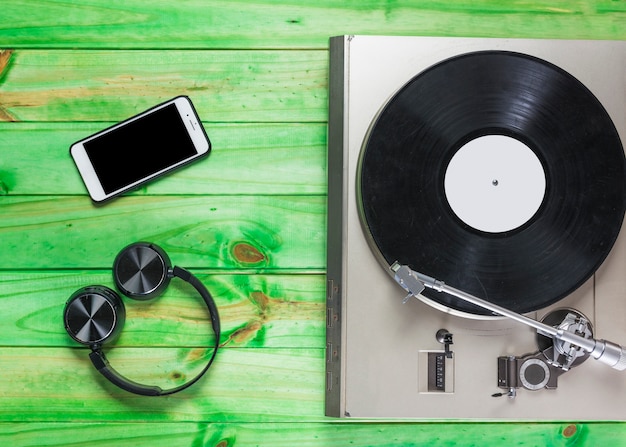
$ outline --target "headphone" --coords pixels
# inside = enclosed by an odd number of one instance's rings
[[[91,348],[90,359],[98,371],[112,383],[122,389],[139,395],[150,396],[168,395],[184,390],[199,380],[210,367],[218,350],[220,337],[220,322],[217,308],[209,292],[197,278],[185,269],[172,265],[165,251],[156,245],[148,242],[138,242],[126,246],[116,257],[113,266],[113,276],[117,289],[127,296],[139,300],[147,300],[160,295],[166,288],[174,276],[187,282],[197,290],[203,299],[209,311],[215,339],[212,355],[203,370],[191,380],[178,387],[167,389],[138,383],[124,377],[111,367],[102,350],[103,345],[113,340],[119,335],[125,321],[126,312],[122,299],[115,291],[105,286],[95,285],[84,287],[74,292],[65,304],[64,315],[65,328],[72,339]]]

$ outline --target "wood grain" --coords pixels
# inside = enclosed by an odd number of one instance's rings
[[[37,1],[37,8],[24,0],[5,0],[0,11],[0,42],[11,48],[29,47],[50,48],[221,48],[327,48],[328,36],[346,34],[364,34],[560,38],[621,39],[625,37],[626,9],[622,2],[606,0],[555,0],[548,2],[520,0],[495,1],[487,0],[450,2],[443,0],[367,1],[338,2],[330,0],[312,2],[235,0],[227,2],[216,0],[192,0],[180,4],[166,0],[152,1],[148,10],[141,0],[105,4],[86,0],[74,1],[72,7],[53,1]]]
[[[326,195],[326,124],[308,123],[237,124],[205,123],[205,127],[213,146],[211,155],[207,158],[150,183],[130,194],[139,195],[153,194],[164,195],[194,195],[283,194]],[[113,123],[0,123],[0,195],[84,195],[86,190],[69,155],[69,146],[74,142],[107,127]]]
[[[391,446],[415,447],[422,446],[457,447],[484,445],[514,445],[522,447],[534,447],[539,446],[562,447],[588,444],[588,440],[601,441],[601,445],[622,446],[624,430],[615,430],[612,423],[561,423],[557,422],[531,425],[512,423],[494,423],[470,424],[459,422],[450,422],[443,424],[407,422],[403,423],[373,422],[344,423],[295,422],[281,423],[123,423],[112,422],[102,423],[0,423],[0,442],[16,447],[28,447],[33,438],[39,439],[39,447],[66,447],[68,439],[79,438],[84,445],[97,445],[103,447],[176,447],[200,446],[231,447],[256,447],[260,445],[279,447],[291,447],[297,445],[309,447],[348,446],[386,447]]]
[[[0,420],[7,422],[28,421],[75,422],[161,422],[184,421],[190,422],[211,421],[297,421],[302,418],[311,421],[322,421],[324,395],[318,391],[324,388],[323,362],[325,358],[324,349],[274,349],[228,348],[220,350],[213,365],[201,380],[183,392],[158,398],[134,395],[112,385],[97,372],[88,359],[88,348],[16,348],[0,347],[0,369],[4,372],[0,378]],[[203,351],[196,348],[116,348],[107,350],[107,356],[118,372],[133,380],[148,384],[169,387],[178,385],[194,375],[204,364]]]
[[[318,348],[324,345],[325,283],[323,275],[211,275],[194,272],[211,293],[219,309],[222,329],[221,346],[226,347]],[[0,346],[78,347],[67,335],[63,326],[63,311],[66,300],[79,288],[94,284],[115,288],[110,270],[104,271],[93,270],[87,271],[62,271],[0,272],[0,305],[5,323],[0,334]],[[162,296],[146,302],[123,298],[126,310],[126,324],[115,346],[190,347],[212,346],[214,339],[206,306],[193,288],[180,280],[174,280]]]
[[[160,245],[176,263],[188,268],[231,269],[242,269],[259,272],[279,269],[305,270],[320,273],[325,269],[325,197],[307,196],[150,196],[119,197],[112,206],[94,207],[86,196],[4,196],[0,203],[0,269],[19,269],[110,268],[112,260],[123,247],[133,242],[144,240]]]
[[[184,94],[190,96],[202,120],[210,122],[325,122],[327,106],[327,51],[176,51],[172,52],[152,51],[19,50],[12,53],[11,63],[0,79],[0,106],[12,121],[120,121],[173,97]]]

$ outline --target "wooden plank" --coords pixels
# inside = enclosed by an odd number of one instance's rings
[[[153,194],[212,194],[282,194],[326,194],[326,124],[222,124],[204,123],[213,146],[210,157],[148,184],[132,194],[138,195]],[[69,155],[69,145],[112,124],[108,123],[0,123],[0,195],[54,195],[85,194],[86,190]]]
[[[190,95],[202,120],[206,122],[312,122],[326,122],[327,98],[327,51],[149,51],[21,50],[10,53],[0,80],[0,119],[16,121],[119,121],[177,95]]]
[[[174,423],[163,424],[143,423],[108,423],[0,423],[0,443],[14,447],[31,447],[34,438],[39,440],[38,446],[55,447],[65,447],[78,438],[82,443],[102,447],[172,447],[205,446],[228,447],[256,447],[260,445],[321,447],[350,445],[377,447],[440,446],[499,446],[503,445],[530,446],[623,446],[626,428],[604,423],[563,423],[555,422],[538,424],[498,423],[469,424],[460,422],[440,423],[418,423],[414,422],[398,423],[381,422],[359,423],[309,423],[305,422],[277,423]]]
[[[113,203],[99,207],[94,207],[86,196],[5,196],[0,199],[0,269],[21,269],[110,268],[112,261],[119,251],[129,243],[144,240],[158,244],[167,251],[172,261],[187,268],[218,269],[245,269],[249,271],[267,271],[279,269],[290,269],[312,273],[323,272],[325,265],[325,196],[140,196],[119,198]]]
[[[272,349],[228,348],[220,350],[212,367],[200,381],[181,393],[157,398],[131,394],[112,385],[95,370],[88,358],[88,349],[8,347],[0,347],[0,422],[34,421],[63,422],[116,422],[233,421],[274,421],[323,420],[324,349]],[[116,370],[130,379],[151,385],[170,387],[182,384],[204,365],[203,350],[183,348],[142,348],[116,348],[108,350],[107,356]]]
[[[320,348],[325,344],[325,280],[323,275],[218,275],[196,274],[212,295],[219,310],[222,330],[221,343],[223,347]],[[64,330],[62,323],[64,303],[79,288],[94,284],[115,288],[110,271],[71,271],[0,272],[0,306],[2,310],[3,329],[0,333],[0,346],[77,347]],[[213,345],[214,339],[206,306],[193,288],[180,280],[174,280],[160,298],[144,302],[124,298],[127,319],[122,333],[115,346],[203,347]]]
[[[0,15],[0,42],[9,47],[72,48],[77,47],[102,48],[323,48],[327,46],[328,36],[346,34],[440,35],[512,37],[624,39],[626,35],[626,9],[622,2],[606,0],[556,0],[549,3],[523,0],[491,1],[406,0],[402,2],[340,2],[324,0],[309,3],[286,1],[244,1],[196,0],[181,2],[153,0],[148,9],[142,0],[107,3],[74,0],[70,8],[64,2],[4,0]]]

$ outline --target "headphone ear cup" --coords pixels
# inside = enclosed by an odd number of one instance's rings
[[[126,315],[124,305],[119,295],[109,287],[93,285],[81,288],[72,294],[65,304],[64,313],[64,325],[70,337],[79,343],[92,347],[99,346],[116,338],[119,334],[124,324]]]
[[[120,251],[114,262],[113,269],[114,280],[118,289],[124,294],[132,298],[140,300],[146,300],[160,295],[170,283],[172,267],[170,259],[163,249],[153,244],[145,242],[138,242],[129,245]]]

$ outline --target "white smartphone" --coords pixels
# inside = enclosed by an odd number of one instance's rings
[[[193,105],[187,96],[179,96],[95,134],[70,145],[70,152],[93,202],[103,202],[155,178],[201,157],[208,155],[211,149],[211,144]]]

